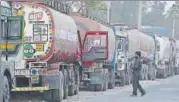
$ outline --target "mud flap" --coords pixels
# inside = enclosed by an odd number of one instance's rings
[[[0,74],[0,82],[1,80],[0,86],[0,90],[3,90],[4,85],[3,81],[4,83],[4,78],[3,80],[4,76]],[[3,102],[3,91],[0,91],[0,102]]]
[[[89,87],[90,87],[90,89],[97,91],[107,90],[103,88],[108,88],[108,73],[107,69],[99,68],[101,69],[97,69],[95,72],[91,72],[90,75],[90,79],[91,79]]]
[[[109,78],[108,83],[108,87],[109,89],[113,89],[115,86],[115,73],[113,72],[109,72],[109,75],[108,80]]]
[[[106,81],[105,80],[103,73],[97,72],[92,72],[91,74],[90,72],[90,77],[91,79],[90,84],[102,84]]]

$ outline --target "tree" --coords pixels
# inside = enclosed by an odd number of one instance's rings
[[[64,2],[67,4],[71,6],[75,6],[77,8],[77,12],[80,13],[86,14],[91,16],[94,17],[102,19],[100,20],[104,20],[106,21],[107,6],[105,2],[98,0],[99,1],[93,0],[81,0],[79,1],[72,1]]]
[[[164,14],[166,3],[167,2],[156,1],[152,1],[154,2],[150,2],[151,7],[151,11],[149,12],[143,12],[143,18],[142,22],[144,22],[141,24],[145,25],[156,26],[164,26],[165,17]]]
[[[132,25],[136,25],[137,23],[139,2],[135,1],[114,1],[112,4],[112,22],[124,23],[127,24]],[[142,15],[142,25],[160,26],[163,26],[165,18],[163,13],[164,13],[166,2],[154,1],[143,1],[142,4],[143,4]]]
[[[110,22],[115,23],[122,23],[132,25],[136,25],[137,23],[137,14],[138,6],[138,2],[134,1],[124,1],[126,2],[122,1],[113,1],[112,4],[111,13],[112,11],[111,15],[112,21]]]

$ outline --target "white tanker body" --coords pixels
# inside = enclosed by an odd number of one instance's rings
[[[76,57],[76,53],[78,46],[77,27],[74,21],[71,17],[40,4],[31,3],[23,2],[13,2],[13,11],[14,15],[24,16],[24,29],[24,34],[22,38],[21,44],[13,43],[13,45],[20,48],[14,48],[16,53],[11,53],[11,55],[8,55],[9,60],[13,60],[15,63],[15,73],[10,71],[12,80],[12,91],[44,91],[45,100],[50,101],[60,101],[64,98],[62,97],[67,98],[69,91],[69,95],[73,95],[73,94],[78,92],[79,75],[74,63],[77,61]],[[69,82],[68,84],[64,82]]]
[[[141,51],[141,57],[147,60],[153,60],[154,56],[155,47],[155,43],[154,39],[150,36],[149,36],[146,34],[145,34],[142,32],[136,29],[132,30],[129,30],[127,31],[129,44],[128,51],[128,57],[129,59],[134,58],[135,52],[137,51]]]
[[[105,26],[99,23],[100,30],[103,31],[108,31],[108,57],[107,61],[110,62],[112,62],[113,61],[115,57],[116,47],[116,41],[114,32],[112,28]],[[105,42],[106,39],[102,40]]]
[[[176,68],[176,73],[179,74],[179,41],[177,39],[176,41],[176,66],[175,64]]]
[[[128,56],[129,65],[131,66],[132,62],[133,62],[134,56],[136,51],[141,51],[141,55],[143,62],[141,73],[141,79],[155,79],[156,71],[154,67],[153,61],[155,56],[155,41],[153,37],[146,34],[142,32],[137,29],[131,29],[133,30],[129,30],[127,31],[128,37],[128,52],[127,56]]]
[[[171,48],[169,38],[161,36],[155,35],[155,38],[157,42],[157,50],[156,54],[157,68],[157,77],[167,77],[169,73],[169,61],[171,53]]]

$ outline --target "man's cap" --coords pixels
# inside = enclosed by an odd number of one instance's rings
[[[139,51],[134,52],[140,57],[141,57],[141,52]]]

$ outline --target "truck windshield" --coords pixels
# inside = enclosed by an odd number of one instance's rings
[[[7,23],[7,25],[4,23],[1,24],[2,30],[2,38],[4,39],[8,38],[6,39],[11,40],[21,39],[21,31],[17,29],[20,29],[21,25],[21,23],[22,22],[18,21],[13,20],[15,21],[12,20],[11,22]],[[6,31],[7,30],[8,34],[4,32],[6,32]],[[8,30],[6,29],[8,28]]]
[[[118,39],[118,44],[117,49],[121,51],[123,50],[123,46],[122,46],[123,44],[123,40],[121,38],[119,41]]]
[[[4,20],[1,20],[1,34],[5,34],[5,24]]]
[[[104,35],[95,36],[97,35],[93,36],[95,35],[87,35],[87,36],[84,47],[85,49],[83,50],[88,51],[93,47],[105,47],[106,45],[106,36]]]

